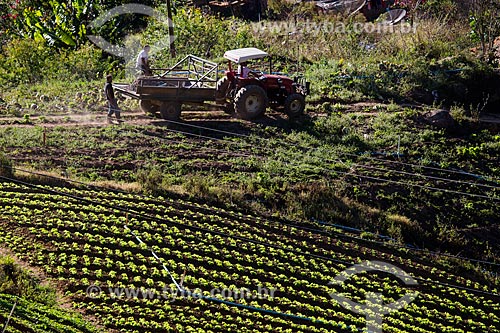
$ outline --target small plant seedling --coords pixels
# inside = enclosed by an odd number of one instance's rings
[[[24,114],[23,117],[23,123],[28,124],[32,123],[31,122],[31,118],[30,114]]]

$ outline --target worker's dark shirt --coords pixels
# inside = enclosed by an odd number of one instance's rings
[[[114,92],[112,85],[112,83],[107,82],[104,89],[107,100],[113,100],[115,99]]]

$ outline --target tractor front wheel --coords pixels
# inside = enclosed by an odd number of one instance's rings
[[[268,98],[266,93],[263,88],[257,85],[249,85],[241,88],[238,92],[234,100],[234,109],[237,115],[243,119],[249,120],[254,119],[263,114],[267,108],[268,102]]]
[[[303,114],[305,107],[305,99],[303,95],[297,93],[293,93],[288,96],[285,101],[284,105],[285,111],[289,117],[290,118],[294,118],[299,116]]]
[[[166,120],[177,120],[180,118],[181,110],[181,103],[175,102],[162,102],[160,106],[160,113],[162,118]]]

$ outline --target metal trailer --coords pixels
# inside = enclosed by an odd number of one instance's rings
[[[206,102],[215,102],[216,98],[216,89],[219,73],[219,65],[209,61],[193,55],[188,55],[172,67],[162,74],[157,76],[142,76],[138,78],[131,84],[113,84],[115,90],[126,96],[139,100],[140,107],[144,112],[153,114],[159,112],[162,118],[169,120],[176,120],[180,117],[182,104],[202,104]]]

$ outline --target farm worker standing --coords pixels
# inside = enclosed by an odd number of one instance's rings
[[[151,70],[149,66],[149,56],[150,46],[146,44],[139,54],[136,61],[136,67],[137,69],[142,71],[143,74],[147,76],[151,76],[152,75]]]
[[[238,67],[238,74],[240,78],[248,78],[248,76],[251,71],[247,66],[247,62],[242,62]]]
[[[113,88],[112,83],[112,74],[111,76],[110,74],[106,76],[106,83],[104,89],[109,108],[108,113],[108,120],[114,114],[116,114],[116,118],[120,120],[120,110],[118,106],[117,101],[115,97]]]

